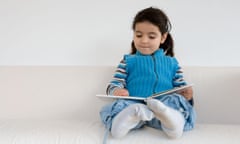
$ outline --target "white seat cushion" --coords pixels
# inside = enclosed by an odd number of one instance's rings
[[[102,143],[103,138],[105,130],[101,122],[95,120],[91,121],[66,120],[46,121],[42,120],[34,121],[30,121],[18,120],[16,121],[13,120],[9,121],[0,121],[0,144],[55,144],[57,143],[62,144],[97,144]],[[135,131],[131,131],[128,135],[121,139],[113,139],[109,134],[108,141],[109,144],[124,144],[129,143],[148,144],[181,144],[202,144],[206,143],[229,144],[240,144],[240,125],[225,125],[197,124],[195,129],[189,132],[185,132],[182,138],[174,140],[167,138],[165,134],[161,131],[152,128],[146,127],[140,130]]]

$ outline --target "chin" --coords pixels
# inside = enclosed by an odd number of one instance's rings
[[[144,55],[150,55],[154,52],[147,51],[139,51]]]

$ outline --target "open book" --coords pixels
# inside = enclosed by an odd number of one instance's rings
[[[175,87],[175,88],[160,92],[145,98],[145,97],[129,96],[119,96],[109,95],[97,94],[96,96],[100,98],[110,98],[125,99],[140,100],[145,100],[150,98],[154,98],[164,95],[174,93],[180,92],[182,90],[186,88],[194,86],[192,85],[194,84],[191,84],[187,85],[179,87]]]

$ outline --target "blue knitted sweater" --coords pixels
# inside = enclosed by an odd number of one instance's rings
[[[184,81],[181,69],[178,64],[176,58],[165,55],[162,49],[160,49],[156,51],[151,55],[143,55],[137,51],[136,54],[130,55],[125,55],[124,58],[118,66],[113,79],[108,86],[107,91],[108,94],[112,94],[115,88],[125,88],[129,91],[129,95],[132,96],[143,97],[147,97],[159,92],[163,91],[184,85],[187,83]]]

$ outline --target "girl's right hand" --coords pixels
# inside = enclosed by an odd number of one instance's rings
[[[118,96],[129,96],[129,93],[127,89],[121,88],[117,88],[119,89],[115,89],[113,93],[113,95]]]

